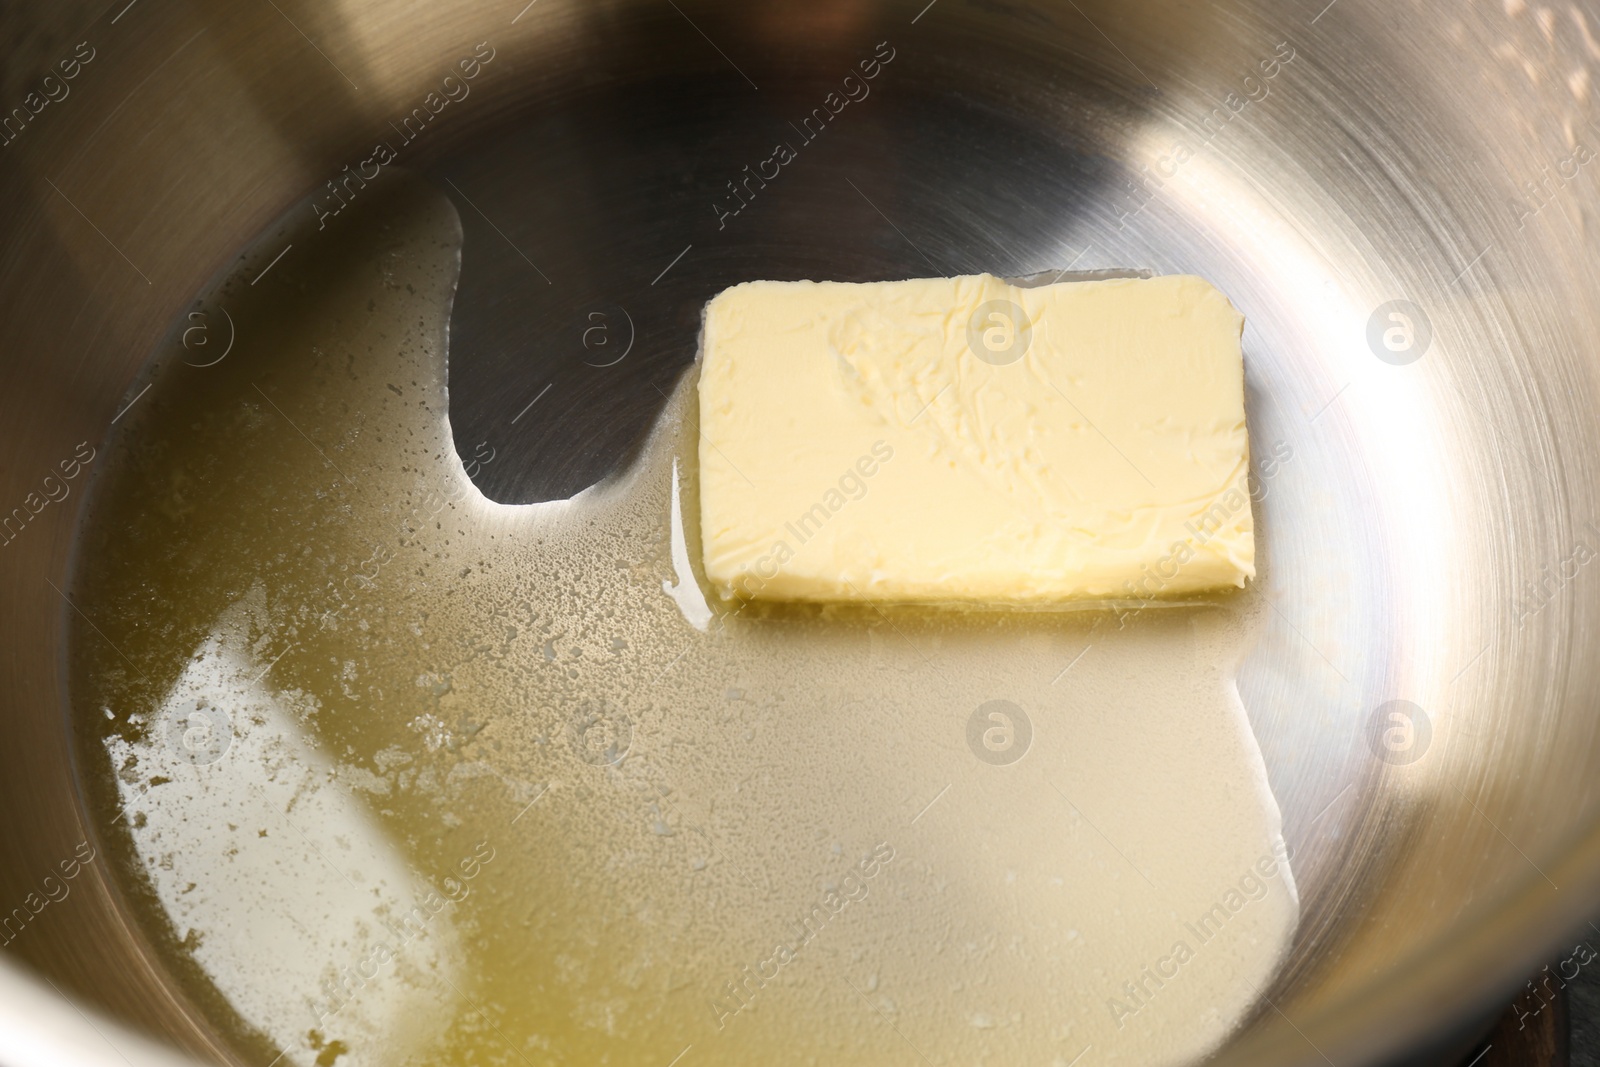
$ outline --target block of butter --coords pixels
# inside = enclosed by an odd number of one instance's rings
[[[750,282],[723,291],[705,307],[699,387],[700,528],[705,576],[724,599],[1046,605],[1091,598],[1144,601],[1245,584],[1255,570],[1240,340],[1243,320],[1224,295],[1198,276],[1174,276],[1061,283],[1025,288],[980,275],[877,283]]]

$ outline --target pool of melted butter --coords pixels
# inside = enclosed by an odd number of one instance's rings
[[[676,391],[640,458],[626,471],[568,501],[505,507],[474,489],[468,467],[497,461],[490,441],[460,457],[447,428],[446,350],[462,231],[447,198],[401,173],[320,232],[283,223],[195,306],[134,388],[153,387],[117,426],[78,545],[73,596],[92,625],[75,626],[70,676],[86,795],[136,920],[187,995],[256,1064],[1000,1064],[1182,1064],[1202,1058],[1251,1012],[1280,963],[1298,915],[1277,809],[1232,678],[1266,610],[1250,591],[1216,606],[1121,614],[730,608],[706,600],[697,564],[693,374]],[[259,287],[249,281],[290,240],[310,250]]]

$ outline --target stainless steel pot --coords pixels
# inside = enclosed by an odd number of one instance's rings
[[[503,501],[568,495],[625,457],[693,350],[698,303],[730,278],[816,274],[841,277],[1128,266],[1205,274],[1246,309],[1252,437],[1289,443],[1296,460],[1263,504],[1274,568],[1264,579],[1277,619],[1239,683],[1284,813],[1303,894],[1303,920],[1288,969],[1223,1058],[1245,1064],[1375,1063],[1490,1008],[1596,909],[1600,856],[1597,712],[1600,580],[1588,565],[1600,550],[1600,381],[1600,130],[1591,96],[1600,66],[1600,6],[1300,0],[1209,4],[1032,0],[465,2],[115,0],[108,8],[11,4],[0,126],[0,321],[7,327],[1,370],[0,692],[9,710],[0,774],[0,915],[12,916],[3,958],[25,965],[24,999],[46,980],[95,1018],[48,1001],[7,1015],[0,1056],[6,1063],[117,1062],[142,1055],[109,1015],[215,1063],[231,1056],[131,923],[81,813],[63,712],[64,573],[83,487],[43,479],[110,432],[133,374],[193,295],[286,206],[362,161],[482,41],[497,58],[471,92],[405,148],[405,165],[453,178],[468,236],[500,230],[515,254],[552,278],[539,321],[564,322],[601,298],[627,293],[643,358],[629,386],[584,387],[560,418],[507,433],[516,406],[571,360],[503,311],[511,289],[459,308],[457,331],[483,359],[452,361],[452,420],[460,443],[499,433],[504,451],[481,487]],[[881,41],[896,53],[866,102],[739,220],[725,186]],[[561,444],[582,427],[594,445],[578,456]],[[491,277],[504,247],[465,267]]]

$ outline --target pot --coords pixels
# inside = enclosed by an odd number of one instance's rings
[[[12,4],[0,120],[0,318],[9,332],[1,369],[0,689],[9,711],[0,754],[0,892],[9,1004],[0,1050],[7,1063],[242,1062],[134,921],[85,810],[69,726],[64,651],[69,627],[93,626],[68,598],[71,548],[90,478],[64,479],[65,464],[99,452],[131,402],[128,384],[200,293],[269,222],[302,200],[335,211],[339,181],[392,141],[400,163],[453,192],[479,285],[453,321],[450,422],[462,453],[493,437],[499,454],[477,485],[504,503],[566,498],[626,462],[694,353],[699,306],[731,280],[768,276],[872,277],[1125,268],[1206,275],[1244,309],[1251,438],[1293,454],[1258,506],[1272,564],[1262,580],[1274,619],[1238,677],[1294,855],[1302,918],[1286,967],[1220,1059],[1239,1064],[1376,1063],[1463,1033],[1586,924],[1600,887],[1599,580],[1588,565],[1599,551],[1600,190],[1593,82],[1600,65],[1600,8],[1381,4],[1363,0],[1231,0],[1215,4],[1033,0],[460,2],[117,0],[109,6]],[[571,358],[595,307],[622,308],[639,328],[626,376],[586,380]],[[841,120],[772,179],[736,188],[776,134],[822,106]],[[516,410],[551,380],[571,399],[547,419],[514,427]],[[843,81],[876,55],[870,94]],[[512,306],[533,300],[539,333]],[[580,429],[593,447],[562,447]]]

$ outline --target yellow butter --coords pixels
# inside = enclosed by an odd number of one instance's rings
[[[968,601],[1034,605],[1085,598],[1149,599],[1242,585],[1255,573],[1239,314],[1216,288],[1194,276],[1076,282],[1025,288],[982,275],[876,283],[751,282],[723,291],[706,306],[699,385],[701,534],[706,577],[723,597],[788,600]]]

